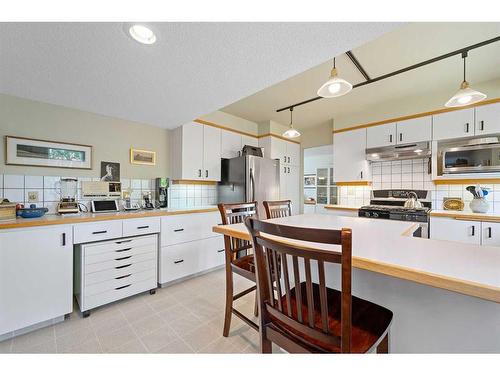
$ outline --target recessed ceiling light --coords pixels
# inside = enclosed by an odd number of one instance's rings
[[[143,25],[137,24],[132,24],[128,29],[128,31],[131,37],[138,42],[144,44],[149,44],[147,45],[153,44],[155,43],[157,38],[153,31],[149,28]]]

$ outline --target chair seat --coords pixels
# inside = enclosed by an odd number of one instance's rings
[[[384,336],[392,321],[393,314],[390,310],[368,301],[352,296],[352,325],[351,352],[356,353],[365,353],[374,347],[377,341]],[[328,323],[330,331],[332,334],[340,337],[341,331],[340,309],[341,303],[341,292],[334,289],[327,288]],[[307,349],[313,352],[321,352],[340,353],[340,347],[319,341],[300,332],[271,317],[271,321],[274,327],[284,332],[289,331],[304,341],[313,345]],[[319,287],[317,284],[313,284],[314,314],[314,324],[317,329],[322,329]],[[306,282],[300,284],[302,300],[302,315],[304,324],[308,324],[307,296],[306,295]],[[297,310],[296,291],[294,287],[290,294],[292,317],[297,320]],[[286,297],[282,296],[283,313],[288,314],[287,307]]]
[[[250,280],[254,281],[256,280],[255,275],[255,270],[254,255],[250,254],[236,259],[231,262],[231,266],[234,272],[239,274],[244,277]]]

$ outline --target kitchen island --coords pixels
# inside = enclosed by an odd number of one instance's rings
[[[277,223],[294,226],[336,229],[351,228],[353,235],[352,247],[353,261],[353,294],[391,309],[394,313],[394,321],[391,331],[391,352],[403,353],[500,352],[500,249],[496,247],[481,246],[411,237],[417,224],[384,220],[324,215],[299,215],[291,217],[271,220]],[[213,227],[214,232],[220,233],[248,240],[250,235],[242,224]],[[329,286],[339,288],[340,276],[338,266],[330,265],[327,278]],[[313,244],[315,248],[338,250],[337,246]]]

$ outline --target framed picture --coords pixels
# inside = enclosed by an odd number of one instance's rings
[[[113,162],[109,162],[101,161],[101,181],[118,182],[120,181],[120,163]]]
[[[304,176],[304,186],[307,187],[315,187],[316,185],[316,176],[312,175],[313,176],[306,176],[308,175]]]
[[[143,150],[135,149],[131,148],[130,153],[130,162],[133,164],[151,165],[155,165],[156,163],[156,152],[152,151]]]
[[[87,145],[75,144],[11,136],[6,136],[5,139],[6,144],[5,149],[6,154],[5,163],[9,165],[17,165],[64,168],[81,169],[92,169],[92,146]]]

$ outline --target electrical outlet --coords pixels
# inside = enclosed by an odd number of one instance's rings
[[[39,198],[38,191],[32,191],[28,192],[28,201],[29,203],[38,202],[39,200]]]

